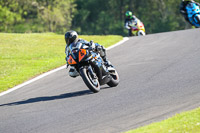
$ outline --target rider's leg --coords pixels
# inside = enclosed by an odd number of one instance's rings
[[[75,67],[71,66],[70,70],[69,71],[69,76],[73,77],[74,78],[78,76],[79,76],[79,74],[76,69]]]
[[[102,58],[105,63],[106,66],[112,66],[110,61],[107,59],[106,55],[106,51],[105,47],[100,45],[96,43],[96,48]]]
[[[132,36],[132,30],[130,29],[127,31],[129,32],[128,35],[131,36]]]

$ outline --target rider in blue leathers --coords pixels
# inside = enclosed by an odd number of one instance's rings
[[[186,10],[186,6],[191,3],[194,3],[198,5],[199,7],[200,5],[200,4],[196,2],[193,0],[182,0],[181,4],[180,5],[180,13],[184,16],[185,20],[191,24],[192,25],[193,25],[189,20],[188,15]]]

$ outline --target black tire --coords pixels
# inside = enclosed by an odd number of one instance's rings
[[[100,85],[98,79],[92,79],[92,77],[91,77],[87,68],[82,68],[81,70],[80,68],[80,73],[83,80],[86,85],[92,92],[96,93],[100,91]]]
[[[110,71],[110,74],[112,77],[111,81],[110,81],[106,84],[111,87],[114,87],[118,85],[120,80],[119,81],[119,76],[116,70],[112,71],[114,70]]]
[[[137,33],[137,36],[145,36],[145,32],[141,30],[140,29]]]
[[[199,15],[194,18],[196,19],[198,24],[200,24],[200,16]]]

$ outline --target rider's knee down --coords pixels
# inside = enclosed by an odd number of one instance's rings
[[[78,76],[79,76],[79,74],[75,68],[73,67],[71,67],[69,71],[69,76],[73,77],[74,78]]]

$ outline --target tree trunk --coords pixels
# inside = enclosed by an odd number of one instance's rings
[[[120,19],[122,22],[123,16],[123,0],[120,0]]]

